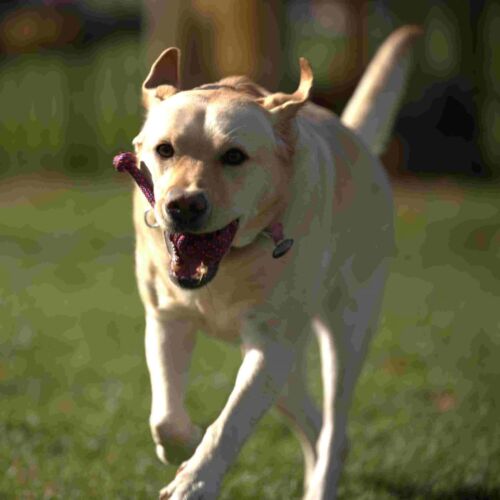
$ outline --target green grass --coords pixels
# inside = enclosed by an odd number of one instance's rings
[[[148,428],[149,384],[143,352],[143,315],[134,280],[129,184],[112,183],[99,187],[78,184],[58,189],[33,190],[35,179],[27,176],[9,184],[3,180],[0,252],[0,498],[152,498],[172,477],[174,470],[156,460]],[[381,325],[358,386],[350,426],[352,446],[341,488],[342,499],[500,499],[500,318],[500,266],[500,191],[482,189],[426,189],[415,196],[398,195],[398,241],[400,250],[389,281]],[[302,469],[299,445],[279,416],[271,411],[259,425],[223,484],[221,499],[290,499],[300,497]],[[239,349],[200,336],[193,364],[188,405],[194,420],[205,427],[216,417],[230,391],[239,362]],[[321,393],[316,362],[311,375],[316,396]],[[15,188],[31,193],[29,199],[20,199]]]

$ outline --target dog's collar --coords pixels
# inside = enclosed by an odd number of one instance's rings
[[[272,254],[275,259],[279,258],[286,254],[290,249],[295,241],[290,238],[285,238],[283,232],[283,226],[281,222],[277,222],[270,225],[261,233],[268,237],[269,237],[274,241],[275,247]]]

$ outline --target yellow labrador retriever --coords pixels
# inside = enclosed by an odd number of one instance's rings
[[[332,112],[308,102],[314,76],[306,59],[300,59],[301,74],[299,87],[293,94],[271,93],[244,77],[232,77],[193,89],[181,90],[179,82],[179,49],[169,48],[159,56],[142,86],[147,116],[143,127],[134,142],[142,175],[150,181],[155,200],[153,210],[138,188],[134,199],[134,218],[137,235],[136,262],[138,284],[146,314],[146,352],[152,390],[150,424],[158,455],[163,462],[183,463],[173,481],[159,493],[162,499],[216,499],[222,478],[259,419],[274,404],[293,423],[304,453],[304,499],[311,500],[333,500],[347,451],[346,423],[356,381],[376,325],[390,258],[394,254],[393,208],[389,184],[377,157],[389,136],[405,82],[411,46],[421,30],[407,25],[393,33],[378,51],[340,120]],[[243,359],[232,392],[218,417],[203,434],[191,421],[184,404],[187,371],[198,328],[218,338],[242,342]],[[320,346],[324,398],[322,412],[317,409],[307,391],[304,369],[306,348],[311,332],[315,332]]]

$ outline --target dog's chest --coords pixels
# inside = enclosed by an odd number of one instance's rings
[[[242,325],[248,315],[253,311],[272,301],[271,296],[275,291],[287,266],[288,261],[287,257],[277,260],[272,258],[270,248],[264,243],[260,242],[250,248],[240,249],[232,249],[230,254],[226,258],[215,279],[203,289],[198,290],[193,304],[202,318],[208,334],[224,340],[238,341]]]
[[[241,326],[242,308],[235,304],[233,306],[227,307],[221,310],[215,305],[219,302],[211,299],[201,298],[195,301],[197,308],[203,317],[204,333],[215,338],[229,342],[238,342],[240,337]]]

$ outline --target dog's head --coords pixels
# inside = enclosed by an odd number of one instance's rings
[[[294,117],[302,105],[307,101],[312,83],[312,73],[307,60],[301,59],[301,80],[298,90],[292,94],[277,93],[268,95],[256,85],[242,77],[229,78],[214,84],[181,91],[179,80],[179,49],[171,48],[163,52],[154,64],[143,85],[143,98],[147,113],[144,125],[134,144],[141,167],[153,182],[156,202],[155,213],[158,222],[164,231],[171,256],[170,278],[182,288],[197,288],[207,283],[215,276],[220,262],[231,246],[240,247],[250,244],[286,206],[289,182],[293,173],[291,159],[294,152]]]

